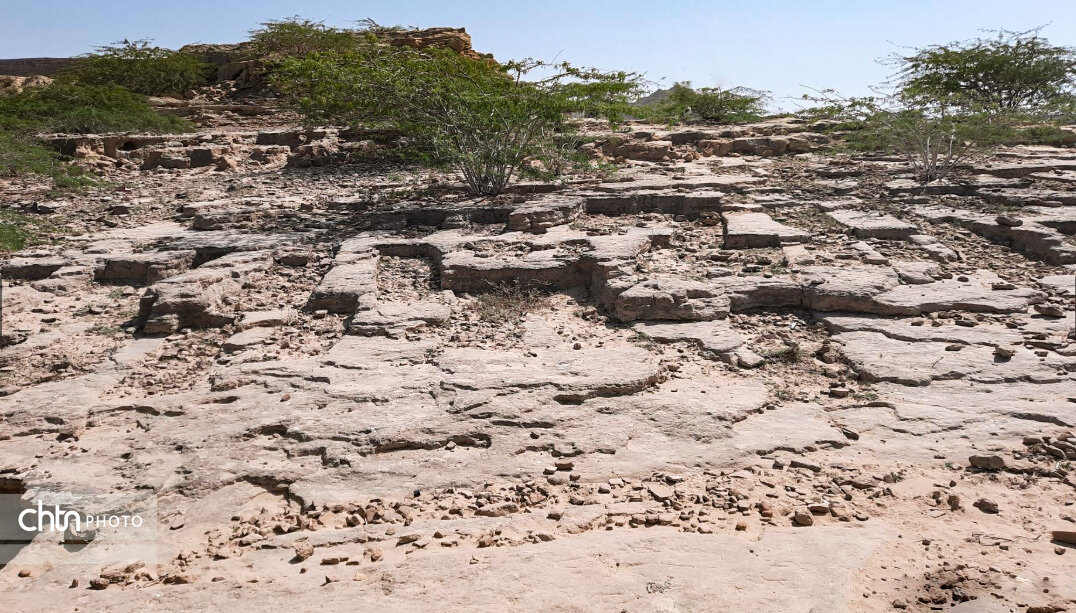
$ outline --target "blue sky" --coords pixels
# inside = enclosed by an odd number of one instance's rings
[[[778,107],[804,92],[801,86],[833,87],[848,95],[865,94],[870,84],[883,80],[890,70],[875,60],[906,47],[973,37],[983,28],[1025,29],[1050,23],[1044,34],[1057,43],[1076,46],[1076,3],[1072,0],[890,0],[884,1],[804,0],[680,2],[655,0],[576,1],[366,1],[320,0],[316,2],[224,0],[121,1],[53,0],[0,0],[0,57],[68,56],[87,52],[94,46],[128,38],[150,38],[169,48],[192,42],[237,42],[260,22],[298,14],[341,27],[367,16],[384,25],[464,26],[472,36],[475,48],[503,59],[529,57],[565,59],[580,65],[641,71],[654,81],[691,80],[695,85],[748,86],[772,91]]]

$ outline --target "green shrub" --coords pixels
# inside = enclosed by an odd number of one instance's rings
[[[186,91],[210,84],[214,68],[194,55],[150,45],[148,40],[131,41],[97,48],[96,52],[82,57],[59,75],[59,79],[97,86],[121,86],[132,92],[147,95],[183,95]]]
[[[918,49],[914,54],[891,59],[898,69],[895,79],[903,97],[914,99],[923,98],[993,111],[1041,111],[1072,96],[1076,76],[1076,49],[1052,44],[1040,34],[1041,28],[1024,32],[999,31],[995,38],[979,38]]]
[[[189,127],[190,123],[178,117],[159,114],[150,107],[143,96],[129,92],[122,87],[111,85],[88,85],[60,80],[47,87],[31,89],[20,93],[0,97],[0,131],[17,132],[49,132],[90,133],[135,131],[146,132],[179,132]]]
[[[895,86],[891,93],[867,98],[842,98],[832,90],[815,90],[818,96],[804,95],[804,99],[818,105],[799,114],[805,118],[837,120],[829,124],[834,131],[844,131],[844,146],[857,151],[880,151],[905,157],[920,182],[926,183],[945,178],[972,159],[984,157],[1003,144],[1024,143],[1071,145],[1075,136],[1058,128],[1059,124],[1076,117],[1076,49],[1052,45],[1035,30],[1024,32],[1000,31],[997,37],[931,46],[891,60],[899,69],[886,85]]]
[[[261,27],[250,31],[250,40],[252,57],[259,59],[279,60],[287,57],[303,57],[311,53],[341,53],[356,50],[362,42],[360,35],[347,30],[327,26],[322,22],[313,21],[296,16],[287,19],[264,22]]]
[[[0,252],[10,252],[19,251],[25,248],[31,235],[21,224],[12,223],[7,221],[0,221]]]
[[[565,120],[570,113],[620,120],[630,108],[628,101],[638,90],[639,77],[624,72],[612,73],[530,61],[501,64],[464,57],[448,50],[382,46],[367,36],[359,50],[345,53],[314,53],[301,58],[286,58],[276,68],[272,83],[291,98],[308,118],[396,131],[405,136],[408,148],[419,160],[459,170],[472,194],[494,194],[502,192],[517,171],[528,172],[525,161],[557,150],[552,140],[574,130]],[[526,81],[523,77],[536,68],[544,72],[540,80]]]
[[[1076,146],[1076,133],[1071,130],[1065,130],[1056,125],[1048,124],[1019,127],[1012,140],[1012,144],[1043,145],[1057,147],[1071,147]]]
[[[85,186],[92,183],[93,179],[81,170],[63,162],[57,152],[26,137],[0,131],[0,177],[7,177],[30,174],[36,174],[53,178],[58,187],[76,187]]]
[[[191,125],[181,118],[158,114],[147,104],[144,97],[117,86],[93,86],[59,80],[46,87],[30,89],[16,94],[0,95],[0,177],[33,174],[51,178],[56,189],[77,189],[100,184],[94,176],[65,162],[57,152],[37,141],[36,134],[51,132],[86,133],[139,131],[150,132],[179,132]]]
[[[697,122],[720,124],[744,123],[759,120],[765,115],[768,92],[739,87],[729,89],[715,88],[692,89],[689,83],[677,83],[668,91],[668,95],[652,105],[652,112],[656,118],[670,123]]]
[[[50,235],[55,235],[58,230],[39,217],[32,216],[0,208],[0,252],[10,252],[19,251],[28,247],[45,242]]]

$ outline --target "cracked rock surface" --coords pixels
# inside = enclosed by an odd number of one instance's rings
[[[616,135],[593,128],[598,154],[622,163],[615,176],[521,186],[499,198],[471,199],[454,177],[407,166],[296,164],[295,156],[343,146],[338,132],[246,120],[225,139],[228,118],[217,117],[212,137],[155,141],[86,135],[85,144],[127,188],[67,197],[38,212],[71,236],[5,257],[0,385],[0,492],[28,494],[82,488],[153,493],[159,512],[156,564],[110,567],[26,563],[18,556],[0,570],[4,610],[184,610],[373,608],[389,610],[876,611],[979,605],[1007,611],[1076,610],[1072,543],[1055,539],[1076,530],[1076,350],[1074,327],[1076,199],[1071,197],[1071,149],[1011,148],[947,183],[918,188],[899,164],[823,155],[815,149],[826,138],[791,119],[731,128],[667,130],[652,125]],[[4,207],[34,210],[41,188],[7,181],[0,186]],[[191,161],[231,155],[227,168]],[[200,151],[224,139],[228,150]]]

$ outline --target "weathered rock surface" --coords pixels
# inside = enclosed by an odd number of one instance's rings
[[[906,240],[912,235],[917,233],[916,227],[909,223],[901,221],[890,215],[886,215],[868,211],[844,209],[827,211],[826,215],[842,225],[847,227],[852,234],[859,238],[875,238],[889,240]]]
[[[194,261],[195,251],[162,251],[128,254],[119,254],[102,258],[95,271],[94,277],[97,282],[123,282],[143,284],[153,284],[186,271]]]
[[[706,321],[704,322],[670,323],[648,322],[640,322],[633,325],[632,329],[638,333],[660,342],[687,342],[695,344],[703,351],[719,359],[728,359],[729,355],[742,345],[743,341],[739,334],[723,321]]]
[[[1020,611],[1075,599],[1065,549],[1075,462],[1073,266],[1062,264],[1074,236],[1062,149],[1013,148],[972,174],[920,187],[900,161],[812,156],[824,126],[786,117],[754,125],[681,129],[640,125],[616,135],[594,125],[590,154],[629,158],[614,175],[518,184],[498,198],[471,198],[452,174],[371,164],[334,165],[335,156],[358,158],[387,135],[294,126],[263,112],[194,99],[154,103],[213,123],[213,131],[176,136],[76,135],[71,142],[126,188],[71,199],[23,201],[25,185],[0,187],[28,213],[82,233],[15,254],[5,261],[0,369],[0,492],[37,493],[92,488],[151,493],[158,506],[157,565],[96,564],[112,536],[103,530],[76,552],[38,538],[0,569],[2,600],[11,610],[169,610],[356,607],[389,609],[872,610],[992,603]],[[221,67],[252,83],[255,65]]]
[[[808,242],[809,238],[808,233],[774,221],[770,216],[764,213],[731,213],[725,216],[726,224],[725,247],[731,249],[743,249],[765,247],[779,247],[785,244]]]

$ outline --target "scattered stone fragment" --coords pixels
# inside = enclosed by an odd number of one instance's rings
[[[314,548],[308,541],[300,541],[294,545],[293,550],[295,559],[302,561],[309,559],[314,553]]]
[[[1001,470],[1005,468],[1005,460],[1001,456],[992,454],[990,455],[974,455],[969,457],[969,462],[973,467],[985,470]]]
[[[802,526],[811,526],[814,522],[814,517],[810,510],[804,507],[800,507],[795,510],[792,518],[795,525]]]

